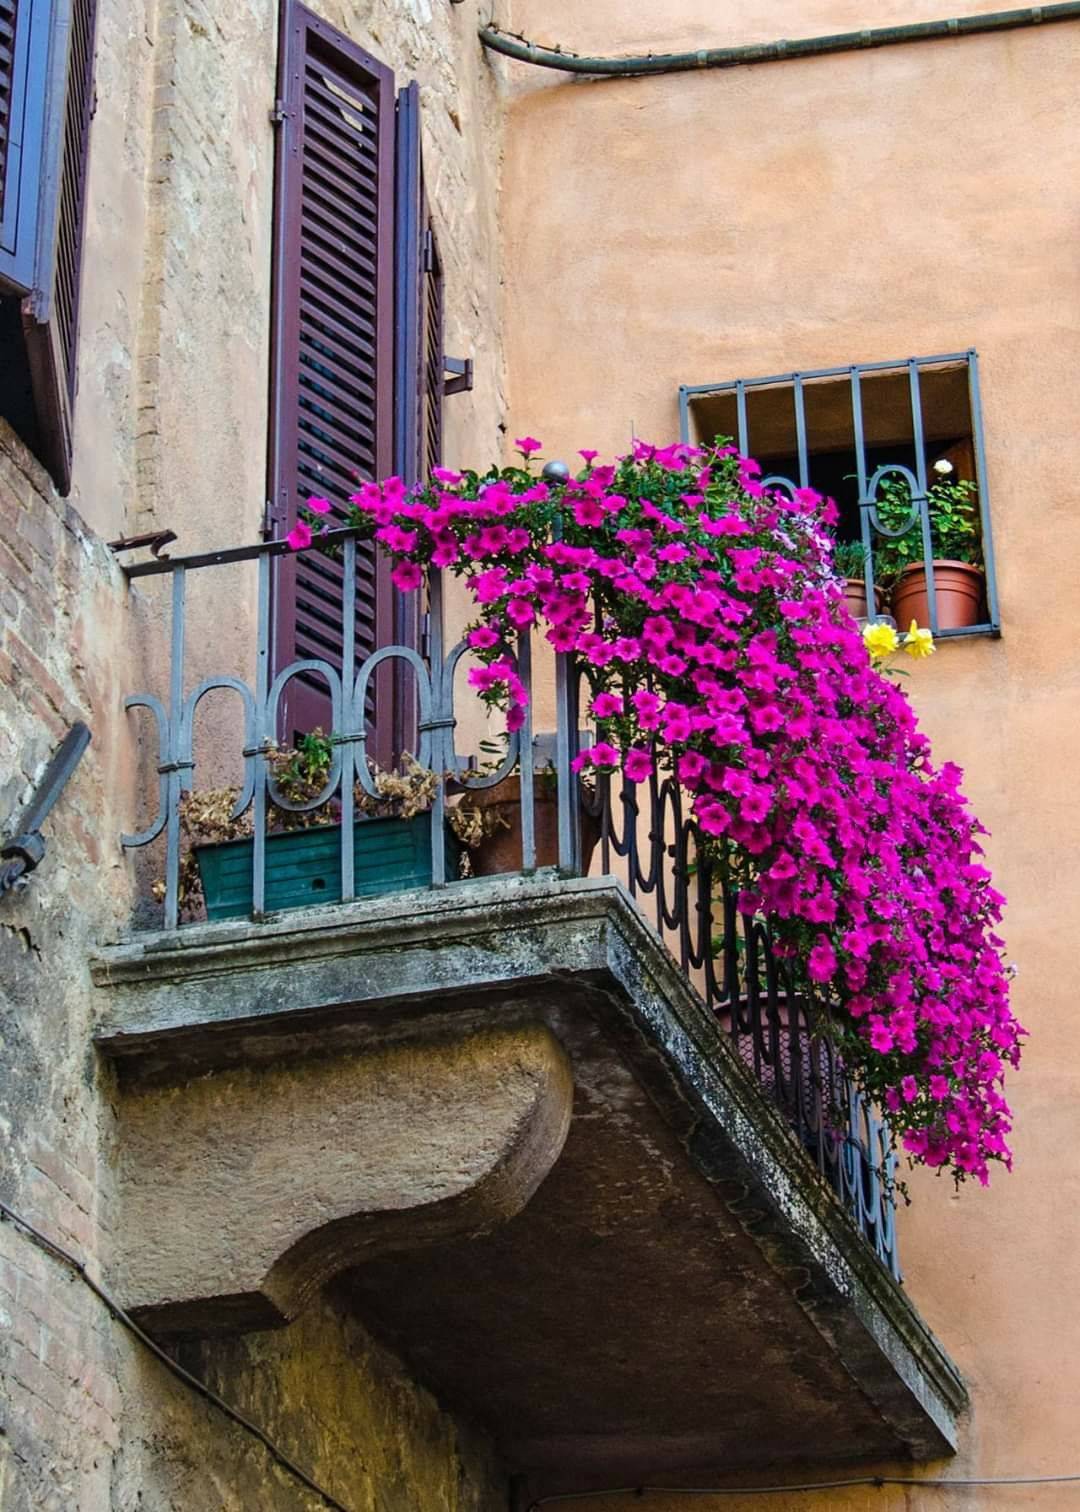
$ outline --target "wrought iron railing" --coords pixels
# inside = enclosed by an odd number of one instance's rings
[[[444,645],[441,574],[432,570],[427,583],[428,634],[423,654],[405,645],[387,646],[357,663],[351,634],[341,635],[342,661],[305,660],[274,668],[272,605],[275,562],[287,548],[280,542],[190,557],[147,561],[127,568],[130,579],[165,578],[169,597],[169,690],[166,699],[144,691],[126,698],[127,709],[149,711],[156,730],[157,811],[145,828],[122,837],[123,846],[137,850],[163,841],[164,884],[160,920],[169,931],[181,923],[182,798],[195,785],[197,716],[203,700],[217,691],[234,695],[240,707],[235,754],[242,774],[231,817],[251,813],[251,916],[266,918],[266,864],[273,813],[323,810],[331,800],[339,807],[338,861],[342,902],[356,897],[353,826],[370,822],[357,809],[355,787],[377,798],[367,755],[375,746],[369,689],[379,668],[392,661],[409,680],[417,761],[437,776],[431,812],[412,823],[430,823],[430,885],[446,889],[459,881],[447,825],[448,802],[460,788],[492,788],[513,772],[519,777],[521,810],[520,871],[530,873],[537,867],[537,760],[553,767],[557,807],[557,869],[568,877],[592,872],[619,876],[730,1037],[735,1050],[837,1194],[884,1265],[898,1275],[891,1182],[892,1163],[886,1126],[848,1081],[827,1030],[828,1005],[812,995],[798,963],[778,957],[765,922],[737,914],[734,891],[715,872],[678,784],[670,777],[616,787],[605,777],[589,788],[573,773],[574,758],[589,735],[581,730],[582,674],[567,655],[554,656],[555,736],[534,739],[532,698],[497,767],[477,773],[471,754],[456,749],[461,709],[455,706],[455,685],[468,644]],[[188,584],[194,573],[220,573],[231,566],[256,573],[253,677],[213,672],[189,685]],[[320,677],[326,685],[332,725],[332,755],[323,790],[303,803],[288,800],[275,781],[273,761],[286,688],[296,676]],[[324,537],[322,546],[340,554],[343,587],[339,625],[354,626],[357,606],[357,532],[345,530]],[[523,631],[514,648],[517,671],[528,690],[533,684],[531,636]],[[199,655],[205,655],[205,626],[200,625]]]
[[[595,830],[600,875],[616,872],[731,1039],[733,1047],[849,1211],[882,1263],[899,1277],[895,1227],[894,1162],[887,1124],[849,1081],[829,1030],[830,1002],[812,988],[799,961],[777,954],[767,922],[738,912],[735,887],[719,873],[676,780],[655,773],[641,785],[605,776],[585,804]]]
[[[838,538],[859,540],[865,552],[863,574],[869,618],[880,617],[880,577],[876,563],[884,543],[914,534],[926,579],[929,627],[937,638],[1000,633],[1000,627],[977,353],[973,350],[886,362],[864,363],[720,382],[682,385],[678,392],[682,441],[693,441],[692,428],[707,442],[719,434],[732,436],[742,452],[766,462],[766,484],[788,490],[811,487],[851,503],[842,513]],[[978,563],[984,575],[981,610],[969,625],[940,623],[931,510],[931,458],[948,443],[961,447],[965,459],[956,476],[975,484],[978,504]],[[899,483],[911,504],[906,517],[887,524],[879,512],[891,483]]]

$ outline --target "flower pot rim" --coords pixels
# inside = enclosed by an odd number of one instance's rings
[[[304,835],[309,835],[338,830],[342,827],[340,821],[333,823],[321,823],[303,826],[290,830],[267,831],[266,842]],[[358,815],[353,819],[354,826],[388,822],[410,824],[420,820],[430,821],[430,810],[407,819],[393,815]],[[207,840],[192,842],[191,847],[192,852],[220,849],[231,846],[253,845],[254,836],[250,834],[217,841]]]
[[[931,564],[935,569],[942,568],[967,572],[980,577],[984,576],[984,569],[976,564],[960,561],[956,559],[938,558],[931,558]],[[899,574],[900,578],[920,571],[925,574],[926,566],[925,562],[919,561],[907,565]]]

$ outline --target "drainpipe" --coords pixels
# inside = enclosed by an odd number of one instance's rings
[[[584,57],[554,49],[541,48],[525,39],[503,33],[493,24],[480,28],[479,37],[485,47],[519,61],[572,74],[619,76],[638,76],[790,60],[857,50],[1023,28],[1045,23],[1080,20],[1080,0],[1066,0],[1060,3],[948,19],[861,30],[830,35],[689,52],[622,57]]]

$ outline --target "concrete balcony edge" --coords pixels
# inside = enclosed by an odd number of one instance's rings
[[[462,1017],[490,1023],[496,1001],[499,1023],[529,1018],[528,995],[539,985],[588,990],[593,1011],[678,1136],[692,1165],[710,1182],[736,1158],[746,1182],[726,1205],[861,1390],[914,1458],[933,1458],[956,1448],[956,1417],[968,1400],[961,1376],[896,1282],[884,1270],[627,892],[613,878],[568,880],[542,872],[531,878],[496,878],[252,921],[190,927],[178,932],[137,936],[102,947],[91,963],[92,980],[103,992],[94,1042],[126,1078],[152,1077],[297,1053],[384,1044],[399,1036],[426,1036]]]

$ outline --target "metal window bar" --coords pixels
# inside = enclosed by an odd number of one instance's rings
[[[873,547],[877,541],[918,529],[922,542],[922,557],[926,574],[930,625],[935,637],[950,638],[984,634],[999,635],[1001,627],[992,538],[989,490],[976,349],[889,361],[856,364],[711,383],[679,385],[680,439],[689,444],[694,402],[710,397],[732,394],[735,404],[735,439],[742,453],[753,455],[754,438],[748,398],[754,390],[790,386],[792,396],[798,480],[776,474],[764,481],[790,490],[814,485],[814,434],[806,412],[806,385],[814,380],[847,381],[857,477],[860,536],[866,552],[865,581],[869,616],[877,618]],[[986,618],[975,625],[946,629],[939,628],[928,505],[927,444],[922,379],[928,371],[961,365],[966,369],[969,421],[979,507],[980,545],[985,582]],[[907,377],[914,471],[900,459],[869,468],[862,381],[866,376],[891,374]],[[877,512],[881,482],[892,474],[906,481],[912,504],[909,520],[896,530],[886,529]]]
[[[311,811],[336,798],[340,806],[340,898],[355,897],[354,829],[368,821],[354,813],[353,784],[376,793],[367,760],[366,694],[369,681],[386,659],[397,659],[415,681],[419,738],[416,758],[439,776],[431,816],[431,886],[452,884],[446,838],[446,783],[491,788],[518,768],[522,806],[521,870],[528,873],[537,865],[533,760],[518,759],[534,750],[531,703],[497,770],[476,778],[455,748],[455,676],[469,648],[464,640],[445,650],[441,576],[433,570],[428,579],[430,637],[427,657],[404,645],[384,646],[356,665],[354,648],[346,641],[339,665],[305,658],[270,676],[271,560],[288,549],[284,542],[269,542],[247,548],[141,563],[127,569],[129,577],[169,576],[172,619],[168,706],[148,692],[128,697],[126,708],[148,710],[157,726],[158,813],[145,830],[121,837],[125,847],[138,849],[166,834],[165,928],[176,929],[180,922],[181,797],[193,784],[195,718],[200,701],[216,689],[238,696],[243,713],[243,781],[232,815],[252,814],[251,913],[256,920],[267,916],[268,819],[273,810]],[[642,785],[602,778],[590,789],[572,770],[582,739],[580,709],[589,671],[568,655],[556,659],[557,721],[554,752],[558,797],[558,866],[563,875],[581,874],[583,830],[597,834],[602,874],[621,873],[628,890],[730,1038],[733,1049],[852,1215],[883,1265],[898,1275],[891,1195],[878,1173],[892,1171],[886,1128],[847,1081],[828,1032],[828,1005],[815,1001],[795,964],[777,957],[765,922],[738,914],[736,888],[719,874],[674,775],[656,775]],[[258,582],[254,688],[230,675],[211,676],[185,689],[187,588],[192,572],[255,561]],[[310,801],[291,803],[277,787],[268,759],[287,682],[306,671],[317,671],[330,687],[334,721],[331,763],[324,790]],[[341,610],[344,625],[355,625],[357,531],[338,529],[322,540],[340,555],[345,581]],[[532,670],[531,637],[523,631],[516,648],[517,673],[529,688]]]

